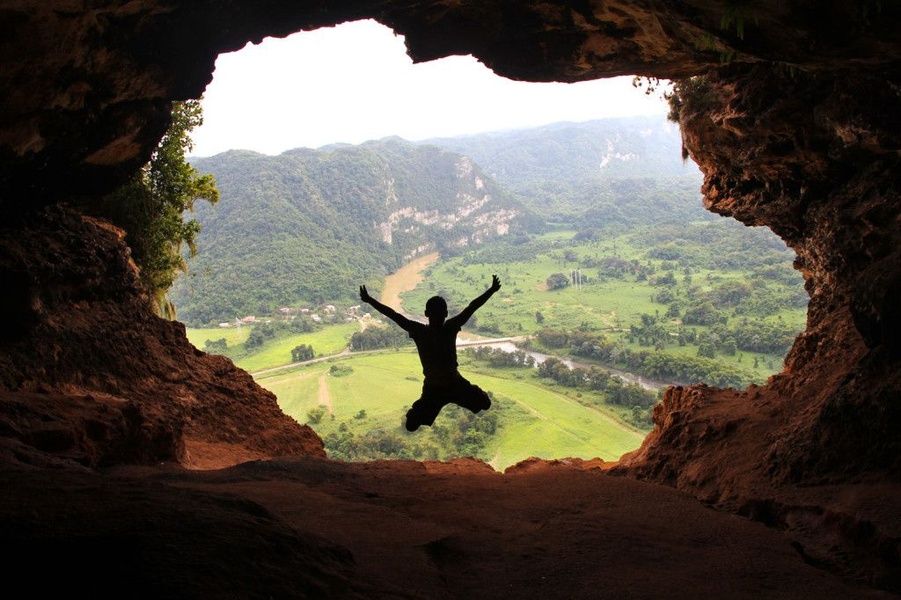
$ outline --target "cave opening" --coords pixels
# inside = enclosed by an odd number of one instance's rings
[[[170,294],[196,348],[227,356],[277,396],[282,411],[318,432],[330,457],[343,460],[480,458],[500,470],[528,457],[614,460],[639,446],[652,425],[652,410],[668,385],[700,383],[741,389],[782,370],[782,359],[805,322],[807,298],[800,275],[790,266],[795,256],[772,232],[716,217],[700,205],[701,175],[693,161],[682,161],[679,128],[666,120],[664,99],[635,91],[632,79],[575,94],[504,80],[466,56],[417,66],[420,76],[399,73],[411,67],[400,36],[370,20],[267,41],[221,57],[205,96],[206,123],[195,133],[194,167],[216,177],[222,194],[217,206],[197,206],[199,252]],[[434,426],[409,435],[402,418],[423,384],[416,355],[404,333],[352,296],[358,283],[367,283],[386,302],[418,319],[426,299],[435,294],[448,298],[453,315],[494,272],[506,289],[477,315],[457,340],[462,373],[491,393],[495,408],[477,416],[450,404]],[[570,112],[540,110],[566,103],[577,106]],[[396,97],[406,99],[398,112],[387,105]],[[611,99],[606,113],[589,106]],[[637,102],[649,115],[632,115]]]
[[[10,587],[121,596],[123,589],[154,597],[234,595],[239,590],[267,597],[409,596],[408,581],[430,596],[587,597],[602,589],[614,596],[662,596],[682,597],[795,596],[801,588],[817,598],[880,597],[864,587],[900,591],[901,359],[901,278],[899,73],[901,5],[886,2],[828,3],[811,12],[809,3],[661,2],[336,2],[311,5],[283,0],[173,3],[157,2],[84,3],[24,1],[0,11],[4,34],[0,134],[0,279],[5,295],[0,346],[1,531],[13,554]],[[773,230],[794,250],[810,296],[806,328],[791,347],[782,373],[741,391],[698,385],[668,387],[643,446],[613,465],[538,460],[501,475],[475,461],[355,463],[327,460],[320,437],[284,414],[273,396],[230,360],[192,347],[181,324],[154,315],[120,228],[79,211],[131,177],[151,156],[169,124],[172,102],[198,97],[208,82],[216,56],[252,41],[371,16],[406,34],[407,51],[416,62],[471,53],[502,75],[533,81],[579,81],[632,73],[676,79],[691,88],[678,110],[684,148],[704,173],[703,202],[714,213]],[[65,576],[34,579],[32,566],[50,555]]]

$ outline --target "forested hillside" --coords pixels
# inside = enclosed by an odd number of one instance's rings
[[[215,175],[222,198],[215,207],[200,206],[195,214],[203,229],[198,237],[199,255],[190,261],[190,272],[176,283],[171,292],[180,319],[193,325],[231,319],[239,315],[269,313],[279,306],[351,299],[359,283],[379,284],[384,275],[419,253],[436,250],[446,253],[524,229],[529,225],[529,213],[467,157],[431,146],[415,145],[393,137],[357,146],[336,146],[318,150],[298,149],[273,157],[246,151],[234,151],[192,161],[198,171]]]
[[[580,123],[560,123],[529,129],[488,133],[450,138],[431,139],[426,142],[469,156],[497,181],[518,195],[524,204],[549,221],[582,222],[586,216],[593,226],[629,227],[650,222],[681,222],[712,217],[701,207],[699,192],[701,175],[696,166],[681,159],[681,138],[677,127],[662,116],[599,120]]]

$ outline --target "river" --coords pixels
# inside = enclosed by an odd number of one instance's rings
[[[437,251],[414,259],[393,273],[386,276],[380,300],[384,304],[404,313],[404,309],[402,305],[400,295],[407,291],[413,290],[423,279],[423,271],[436,262],[439,257]]]
[[[651,379],[607,366],[585,363],[557,356],[550,355],[535,351],[522,349],[516,346],[514,342],[505,338],[500,339],[486,339],[473,342],[469,341],[457,341],[458,348],[489,346],[510,353],[521,350],[534,359],[536,367],[549,358],[556,358],[562,362],[570,368],[583,368],[587,369],[593,367],[603,370],[627,383],[635,384],[647,390],[656,392],[661,389],[676,384],[669,382],[664,382]]]

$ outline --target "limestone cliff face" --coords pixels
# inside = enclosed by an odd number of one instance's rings
[[[738,394],[699,387],[671,391],[657,416],[657,428],[640,452],[623,462],[633,472],[722,497],[740,488],[741,481],[813,481],[898,472],[901,261],[899,255],[899,92],[901,88],[901,5],[886,2],[826,3],[813,12],[808,3],[792,0],[741,3],[725,1],[448,2],[443,0],[297,3],[292,0],[164,2],[160,0],[79,4],[22,0],[5,4],[0,16],[3,33],[0,87],[12,91],[0,99],[0,206],[6,214],[19,214],[75,195],[88,196],[109,190],[146,159],[167,125],[169,101],[198,96],[210,79],[215,55],[261,39],[357,18],[375,18],[404,34],[410,55],[417,61],[470,52],[500,74],[520,79],[573,81],[629,73],[681,78],[704,73],[680,112],[685,147],[705,172],[704,197],[709,208],[749,224],[768,225],[797,250],[811,300],[808,329],[798,339],[781,374],[764,387]],[[177,325],[155,324],[122,298],[108,298],[109,308],[119,312],[107,337],[144,339],[140,358],[126,360],[81,337],[58,334],[58,342],[22,362],[32,351],[20,340],[38,339],[45,324],[39,311],[23,309],[17,344],[5,346],[4,385],[20,387],[71,360],[70,372],[105,381],[105,362],[88,360],[92,347],[114,366],[121,397],[146,376],[162,382],[168,344],[185,345]],[[33,279],[37,263],[23,262],[8,275],[11,305],[31,307],[33,288],[50,299],[70,288],[68,279]],[[246,381],[238,371],[210,367],[202,380],[186,379],[176,385],[197,399],[229,378]],[[47,240],[55,230],[75,243],[89,225],[69,217],[47,222]],[[79,293],[100,295],[112,274],[99,270]],[[54,245],[35,240],[30,246],[49,266]],[[12,224],[3,235],[17,241],[28,230]],[[740,453],[725,467],[729,447]],[[178,406],[207,406],[191,399]],[[58,319],[58,332],[71,326]],[[194,354],[191,361],[215,361]]]

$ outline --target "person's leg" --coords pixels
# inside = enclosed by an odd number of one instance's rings
[[[408,431],[413,432],[423,425],[431,426],[445,404],[426,401],[420,399],[415,402],[411,408],[406,414],[406,421],[405,426]]]
[[[461,376],[455,388],[454,398],[453,402],[469,410],[474,413],[489,409],[491,405],[491,400],[487,393],[478,386],[473,384]]]
[[[439,413],[447,402],[442,400],[441,396],[433,389],[424,385],[421,398],[415,402],[407,413],[405,426],[408,431],[413,432],[423,425],[431,426]]]

